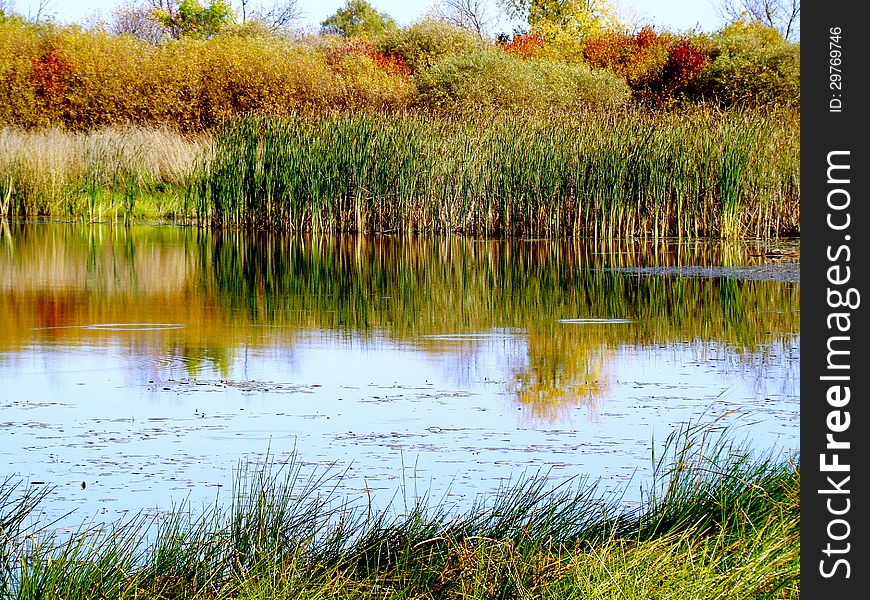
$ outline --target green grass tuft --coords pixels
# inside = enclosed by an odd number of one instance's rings
[[[667,439],[663,457],[658,460],[651,490],[639,506],[625,506],[618,495],[600,493],[597,484],[583,479],[553,487],[541,476],[524,477],[457,514],[457,507],[423,498],[406,499],[405,510],[377,509],[365,502],[343,500],[335,494],[337,475],[302,477],[299,462],[280,465],[267,456],[262,464],[241,463],[229,507],[215,505],[195,513],[184,504],[153,522],[137,517],[105,531],[84,528],[65,537],[45,529],[26,532],[20,526],[46,494],[23,493],[8,480],[0,488],[5,539],[0,578],[5,598],[386,598],[642,597],[797,598],[799,583],[799,466],[795,459],[759,457],[725,437],[711,438],[710,431],[687,426]]]

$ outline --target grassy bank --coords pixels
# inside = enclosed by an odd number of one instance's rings
[[[797,598],[799,589],[799,467],[791,461],[755,455],[723,438],[713,442],[689,427],[671,437],[656,467],[656,477],[640,508],[627,508],[589,483],[552,489],[543,478],[526,479],[459,513],[446,504],[411,498],[402,510],[378,510],[365,502],[351,503],[332,496],[330,476],[302,477],[295,463],[280,469],[267,460],[265,465],[241,465],[229,507],[216,506],[195,517],[185,505],[153,523],[139,517],[102,531],[84,529],[54,537],[32,517],[45,495],[7,481],[0,488],[0,523],[4,539],[0,551],[0,594],[10,598],[412,598],[511,598],[518,597],[586,598],[627,597],[650,598]]]
[[[3,130],[0,135],[0,212],[12,217],[72,217],[94,220],[161,216],[224,227],[323,232],[459,233],[490,236],[684,237],[770,237],[799,234],[799,114],[792,109],[723,112],[694,109],[660,114],[633,109],[622,111],[592,111],[569,115],[498,115],[458,118],[416,113],[232,120],[212,135],[185,136],[166,129],[113,129],[91,133]]]

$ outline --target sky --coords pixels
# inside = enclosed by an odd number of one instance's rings
[[[711,0],[619,0],[619,4],[625,9],[635,14],[639,23],[643,25],[651,24],[675,32],[696,28],[708,32],[714,31],[723,25],[723,21],[716,13]],[[49,12],[58,22],[67,23],[72,22],[84,24],[100,16],[108,18],[115,7],[122,4],[123,0],[49,0]],[[401,25],[409,24],[424,16],[437,0],[368,0],[380,11],[389,14]],[[299,0],[303,15],[301,26],[316,30],[320,22],[345,4],[345,0]],[[13,0],[17,12],[26,16],[35,14],[40,0]],[[513,27],[509,21],[503,20],[496,25],[495,30],[510,32]],[[250,0],[249,6],[261,3],[268,4],[274,0]],[[234,7],[240,6],[240,0],[230,0]]]

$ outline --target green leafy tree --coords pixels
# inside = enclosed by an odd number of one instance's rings
[[[209,38],[216,34],[227,25],[233,23],[234,17],[232,8],[227,0],[211,0],[207,6],[203,6],[198,0],[182,0],[176,5],[172,2],[159,2],[160,7],[153,11],[154,16],[162,25],[168,29],[172,38],[177,39],[184,37]]]
[[[530,32],[541,34],[545,40],[559,42],[580,40],[592,33],[614,25],[615,21],[612,10],[605,0],[502,0],[502,4],[510,16],[526,20],[530,28]]]
[[[344,6],[338,9],[336,13],[321,22],[322,33],[339,35],[343,37],[372,37],[390,30],[395,30],[397,26],[396,21],[386,14],[378,12],[373,6],[364,0],[348,0]]]

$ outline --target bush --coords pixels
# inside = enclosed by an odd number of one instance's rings
[[[583,48],[583,56],[592,65],[608,69],[625,78],[639,99],[657,106],[667,105],[685,96],[692,88],[693,83],[708,62],[708,53],[696,37],[689,39],[677,37],[670,34],[659,34],[647,27],[632,35],[610,31],[599,33],[587,39]]]
[[[689,40],[678,40],[669,47],[665,64],[658,71],[648,72],[646,77],[637,82],[637,90],[642,99],[657,106],[665,105],[676,101],[685,95],[708,61],[706,54]]]
[[[200,117],[205,126],[215,125],[230,117],[242,114],[263,114],[280,115],[321,105],[337,95],[340,84],[327,66],[323,57],[296,43],[275,36],[254,38],[220,36],[199,45],[191,54],[200,56],[201,64],[194,67],[201,73]]]
[[[326,57],[327,64],[339,71],[343,70],[342,63],[353,57],[364,57],[368,58],[386,73],[406,78],[410,76],[410,69],[405,60],[400,56],[383,54],[366,40],[358,38],[334,38],[321,47]]]
[[[624,81],[610,73],[591,70],[588,66],[538,59],[525,60],[499,50],[489,50],[445,59],[416,76],[419,104],[429,107],[471,108],[484,106],[511,109],[546,109],[553,108],[564,109],[588,106],[619,105],[628,99],[630,92]]]
[[[403,29],[385,33],[374,42],[375,49],[383,55],[397,57],[403,60],[413,72],[428,68],[446,57],[465,55],[481,49],[481,42],[475,34],[467,30],[456,27],[444,21],[433,19],[426,19]]]
[[[543,36],[539,33],[515,33],[510,41],[504,40],[497,44],[505,51],[516,55],[523,58],[530,58],[538,54],[543,46],[544,42]]]
[[[385,71],[376,59],[366,55],[347,55],[336,67],[343,87],[339,95],[327,104],[335,107],[355,109],[401,109],[407,106],[413,94],[413,85],[404,77],[392,75]]]
[[[663,69],[668,59],[668,49],[672,42],[672,37],[667,34],[660,35],[647,26],[634,35],[613,31],[605,31],[591,35],[585,40],[582,51],[584,58],[591,66],[608,69],[626,80],[633,89],[638,89],[656,73]]]
[[[695,99],[713,101],[725,106],[757,106],[774,103],[781,104],[800,105],[800,48],[798,44],[789,43],[775,30],[759,23],[739,21],[728,26],[710,38],[707,43],[707,52],[711,59],[692,87],[692,95]]]
[[[78,130],[125,125],[168,125],[188,132],[211,127],[230,117],[245,115],[285,116],[299,112],[342,110],[398,110],[414,104],[429,108],[559,109],[624,104],[631,95],[663,105],[681,97],[733,106],[778,103],[799,104],[799,46],[788,43],[775,31],[756,24],[736,23],[711,36],[678,37],[645,29],[634,35],[606,32],[587,37],[579,61],[570,59],[536,36],[515,36],[512,42],[488,47],[473,34],[442,21],[424,20],[402,30],[384,33],[371,40],[323,35],[293,38],[269,32],[262,25],[232,28],[207,40],[185,38],[154,44],[129,34],[117,35],[98,29],[87,31],[75,26],[36,25],[17,18],[0,17],[0,124],[29,128],[55,126]]]
[[[261,31],[235,29],[207,40],[183,39],[170,41],[156,46],[130,35],[112,35],[101,30],[83,31],[76,27],[37,26],[4,19],[0,23],[0,124],[28,127],[60,126],[77,130],[129,124],[168,125],[187,131],[211,127],[229,117],[247,114],[286,115],[309,110],[399,108],[406,106],[413,92],[406,67],[400,60],[378,54],[369,44],[351,48],[352,41],[323,40],[320,46]]]
[[[74,28],[60,31],[59,49],[71,62],[63,108],[62,121],[67,125],[76,129],[88,129],[103,125],[115,125],[137,121],[149,105],[146,77],[153,63],[152,56],[155,49],[148,43],[130,36],[112,36],[104,32],[83,32]]]

